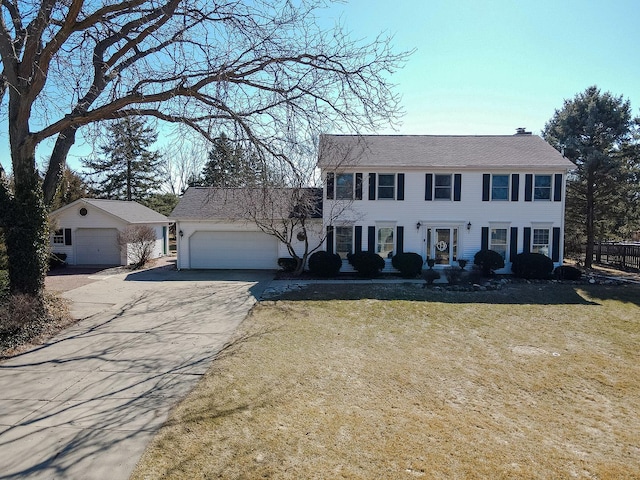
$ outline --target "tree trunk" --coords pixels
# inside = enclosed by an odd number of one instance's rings
[[[5,239],[7,250],[10,290],[12,294],[24,293],[38,298],[42,298],[44,293],[44,279],[47,272],[49,235],[48,228],[47,211],[43,200],[40,186],[38,180],[29,188],[24,185],[16,186],[15,196],[8,200],[8,210],[5,217]]]
[[[591,268],[593,256],[595,236],[594,224],[595,208],[595,186],[594,173],[590,170],[587,174],[586,197],[586,248],[584,264],[585,268]]]

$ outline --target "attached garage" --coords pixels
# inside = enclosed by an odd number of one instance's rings
[[[189,241],[190,268],[195,269],[277,269],[278,245],[275,237],[259,232],[204,231],[196,231],[190,236]]]
[[[76,230],[76,264],[81,265],[120,265],[121,261],[121,255],[117,240],[118,230],[114,228],[80,228]]]

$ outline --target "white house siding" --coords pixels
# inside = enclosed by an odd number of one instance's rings
[[[197,221],[181,221],[176,221],[178,269],[203,268],[278,269],[277,258],[290,256],[285,244],[275,240],[275,237],[264,235],[263,253],[252,261],[251,256],[246,251],[247,246],[261,233],[257,226],[250,222],[234,222],[209,220]],[[202,234],[208,234],[212,240],[216,238],[215,233],[220,233],[219,239],[224,248],[228,249],[226,260],[216,265],[213,260],[200,259],[200,252],[193,253],[189,250],[194,246],[198,249],[202,239]],[[311,227],[307,228],[311,248],[320,243],[322,229],[319,220],[311,222]],[[234,233],[238,233],[240,239],[243,234],[247,234],[247,242],[240,241],[235,245],[229,245],[227,240],[234,238]],[[304,247],[302,241],[295,241],[294,246],[297,253],[302,254]],[[212,252],[212,259],[216,256],[218,252]],[[265,263],[264,256],[270,259]],[[274,254],[271,249],[272,244],[275,250]],[[196,264],[192,265],[194,259]]]
[[[477,170],[416,169],[402,168],[390,170],[360,167],[340,172],[362,173],[362,200],[353,200],[337,219],[332,217],[332,211],[341,210],[336,205],[337,201],[327,200],[327,188],[325,184],[324,195],[324,225],[362,226],[362,250],[368,250],[368,227],[386,225],[404,227],[404,252],[417,252],[425,258],[426,228],[431,227],[458,227],[458,259],[466,259],[472,262],[475,254],[482,247],[482,227],[494,227],[507,228],[508,235],[512,226],[518,229],[517,253],[523,252],[524,228],[550,228],[550,236],[554,227],[560,228],[560,258],[556,264],[562,264],[564,219],[565,180],[566,170],[538,170],[520,171],[491,169]],[[525,175],[529,174],[551,174],[553,183],[553,174],[562,174],[562,201],[525,201]],[[483,201],[483,174],[508,174],[519,173],[518,201]],[[437,174],[461,174],[461,192],[460,201],[446,200],[425,200],[425,177],[426,173]],[[380,174],[404,174],[404,200],[368,200],[369,184],[369,172]],[[504,272],[510,272],[509,256]],[[385,270],[392,270],[389,259]],[[343,270],[350,270],[346,262]]]
[[[71,245],[53,244],[53,230],[50,235],[51,252],[56,253],[63,253],[67,255],[66,261],[70,265],[86,264],[90,263],[101,264],[101,261],[94,262],[87,259],[87,253],[86,247],[83,254],[83,248],[80,244],[80,253],[77,240],[78,234],[88,233],[95,234],[102,230],[112,239],[113,228],[121,231],[128,226],[127,222],[90,205],[78,204],[62,210],[56,215],[52,215],[53,229],[71,229]],[[164,224],[148,224],[155,229],[157,240],[155,244],[152,258],[163,256],[166,244],[168,249],[168,239],[162,237]],[[125,265],[130,260],[124,252],[120,252],[118,264]],[[78,213],[82,207],[87,208],[87,215],[83,216]],[[109,260],[109,264],[116,263]]]

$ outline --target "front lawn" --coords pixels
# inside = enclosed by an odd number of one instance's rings
[[[640,287],[545,285],[511,285],[499,292],[429,292],[410,285],[384,286],[314,286],[285,300],[260,303],[243,325],[235,344],[222,352],[200,384],[173,412],[169,421],[151,444],[131,478],[277,478],[282,479],[371,478],[525,478],[529,479],[596,478],[601,479],[640,478]],[[332,294],[353,300],[328,300]],[[414,300],[379,300],[400,297]]]

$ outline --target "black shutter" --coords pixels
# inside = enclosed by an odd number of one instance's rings
[[[433,174],[426,174],[425,177],[425,200],[427,201],[431,201],[433,197]]]
[[[70,228],[66,228],[65,230],[64,228],[64,242],[66,246],[68,246],[72,245],[72,232]]]
[[[554,181],[554,196],[553,200],[557,202],[561,201],[562,197],[562,174],[555,174]]]
[[[553,227],[552,248],[552,260],[555,262],[559,262],[560,256],[560,227]]]
[[[460,201],[461,197],[461,174],[454,174],[454,196],[453,200],[456,201]]]
[[[334,253],[334,230],[333,226],[327,226],[326,231],[326,251],[329,253]]]
[[[403,226],[397,226],[396,229],[396,236],[397,234],[396,243],[396,250],[395,254],[402,253],[403,253],[404,228]]]
[[[482,198],[482,201],[489,201],[490,199],[490,183],[491,175],[489,174],[483,174]]]
[[[368,251],[373,252],[375,252],[376,248],[375,227],[376,226],[369,226],[368,229]]]
[[[375,200],[376,196],[375,194],[376,190],[376,174],[374,173],[369,173],[369,192],[368,199],[371,200]]]
[[[326,198],[330,200],[334,199],[335,174],[332,172],[328,172],[326,177],[327,191]]]
[[[355,200],[362,200],[362,190],[363,174],[361,173],[356,173],[355,176]]]
[[[512,174],[511,179],[512,179],[511,188],[511,201],[517,202],[519,198],[519,174]]]
[[[523,233],[523,253],[530,253],[531,249],[531,228],[529,227],[525,227]]]
[[[397,200],[404,200],[404,186],[405,176],[403,173],[399,173],[398,175],[397,173]]]
[[[525,177],[525,201],[529,202],[532,201],[533,195],[533,175],[531,174],[526,174]]]
[[[509,246],[510,254],[509,259],[512,263],[513,262],[517,254],[517,246],[518,228],[516,227],[511,227],[510,230],[510,248]]]
[[[481,250],[488,250],[489,248],[489,228],[487,227],[482,227],[481,230]]]
[[[355,253],[358,253],[362,251],[362,226],[355,226],[354,237],[354,242],[355,244],[354,249]]]

